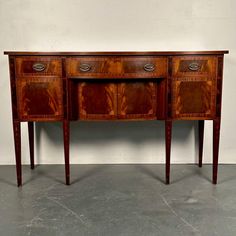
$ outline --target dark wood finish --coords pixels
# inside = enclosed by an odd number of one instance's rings
[[[28,133],[29,143],[30,157],[30,161],[31,169],[34,169],[34,123],[32,122],[28,122]]]
[[[194,119],[210,119],[214,118],[216,114],[216,87],[217,73],[216,69],[217,61],[217,57],[213,56],[178,56],[173,58],[172,83],[172,117],[176,119],[187,119],[185,118]]]
[[[218,119],[213,120],[213,184],[217,184],[218,165],[219,148],[220,132],[220,118],[216,118]]]
[[[214,56],[178,56],[173,58],[173,76],[176,77],[189,76],[187,77],[195,76],[193,77],[200,76],[215,76],[216,72],[216,59],[218,59]]]
[[[16,78],[16,85],[17,105],[18,115],[21,120],[36,120],[34,119],[41,120],[61,120],[63,117],[63,99],[62,95],[63,91],[62,86],[62,79],[57,77],[45,77],[41,78],[35,77],[30,78],[25,77],[21,78]]]
[[[222,96],[223,79],[223,65],[224,57],[222,56],[218,56],[218,62],[217,79],[217,84],[216,101],[216,115],[217,117],[221,117],[221,112]]]
[[[112,78],[148,78],[162,78],[166,77],[167,69],[167,59],[163,57],[146,57],[142,56],[136,57],[100,57],[72,57],[67,59],[67,77],[71,78],[72,77],[80,79],[83,78]],[[146,66],[151,65],[154,67],[152,68],[146,68]]]
[[[63,123],[63,128],[64,144],[64,148],[65,164],[65,173],[66,185],[70,185],[70,171],[69,154],[69,147],[70,135],[70,131],[69,127],[70,124],[68,120],[64,120]]]
[[[216,107],[216,78],[194,77],[191,78],[187,77],[182,77],[178,78],[172,78],[172,117],[176,119],[211,119],[215,117]]]
[[[21,158],[21,123],[18,121],[13,121],[14,140],[15,150],[16,168],[17,179],[17,183],[18,187],[22,185],[22,175]]]
[[[78,107],[79,112],[79,116],[81,120],[92,119],[115,119],[117,115],[117,85],[113,83],[101,82],[83,82],[79,84],[78,85],[78,90],[79,109]]]
[[[20,57],[16,58],[16,76],[19,77],[24,77],[31,76],[29,77],[36,76],[44,76],[42,77],[49,76],[58,76],[60,77],[62,73],[62,66],[61,59],[56,57],[30,57],[26,56],[28,57]]]
[[[199,141],[199,167],[202,167],[202,161],[203,153],[203,149],[204,133],[204,120],[200,120],[198,123],[198,127],[199,133],[198,131]]]
[[[219,149],[220,134],[221,118],[221,113],[222,97],[223,77],[223,59],[224,61],[223,55],[219,56],[218,55],[218,60],[217,79],[216,100],[216,117],[217,118],[213,119],[213,175],[212,180],[213,178],[213,184],[217,184],[218,173],[218,169]]]
[[[13,120],[17,120],[18,119],[17,108],[17,104],[16,91],[15,74],[15,58],[11,56],[9,56],[9,64],[10,78],[11,94],[11,98],[12,114],[12,118]]]
[[[166,184],[169,184],[170,182],[170,160],[171,148],[171,144],[172,128],[172,121],[170,120],[166,120],[165,123],[165,134],[166,150]]]
[[[20,123],[24,121],[28,122],[31,168],[34,168],[34,134],[33,121],[63,121],[65,160],[66,184],[70,184],[69,151],[70,121],[77,120],[145,120],[152,119],[165,121],[166,141],[166,184],[170,182],[170,160],[172,124],[174,120],[199,120],[199,166],[202,166],[203,137],[204,133],[204,120],[214,120],[213,131],[214,136],[213,143],[213,183],[217,183],[217,175],[219,140],[222,96],[223,72],[223,57],[228,51],[175,51],[171,52],[5,52],[9,57],[10,78],[12,105],[12,112],[16,157],[17,177],[18,185],[21,185]]]
[[[164,120],[167,116],[166,111],[167,113],[167,78],[164,79],[156,81],[157,91],[157,93],[156,98],[157,96],[156,109],[157,119],[160,120]]]
[[[38,56],[36,55],[45,56],[51,56],[49,55],[56,56],[100,56],[98,55],[105,56],[103,55],[110,56],[114,56],[112,55],[121,56],[125,55],[130,56],[139,56],[137,55],[146,56],[163,56],[184,55],[220,55],[227,54],[230,52],[227,50],[218,50],[214,51],[112,51],[82,52],[43,52],[15,51],[5,51],[4,53],[5,55],[24,56]]]
[[[156,119],[156,109],[158,105],[156,101],[157,99],[156,93],[157,91],[156,87],[156,83],[152,82],[140,82],[142,81],[134,82],[129,82],[131,81],[123,83],[118,84],[118,118],[121,119]]]

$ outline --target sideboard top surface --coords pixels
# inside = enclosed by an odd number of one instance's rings
[[[147,55],[159,56],[178,55],[218,55],[227,54],[230,52],[227,50],[217,50],[215,51],[109,51],[83,52],[52,52],[54,51],[48,52],[43,52],[37,51],[39,52],[27,51],[5,51],[4,54],[7,55],[19,56],[28,55],[35,55],[50,56],[48,55],[57,56],[55,55],[62,56],[111,56],[128,55],[132,56]]]

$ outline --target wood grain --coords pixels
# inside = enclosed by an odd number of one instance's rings
[[[67,59],[67,77],[72,77],[80,79],[81,78],[105,78],[109,79],[114,78],[165,78],[167,73],[167,59],[163,57],[143,57],[138,57],[72,57]],[[153,64],[155,67],[154,71],[148,72],[150,71],[145,71],[144,66],[147,64]],[[83,64],[89,65],[92,68],[88,71],[81,71],[79,67]]]
[[[21,143],[20,124],[24,121],[28,121],[31,167],[34,168],[34,144],[33,121],[63,121],[66,184],[70,184],[69,143],[70,129],[70,121],[75,120],[143,120],[154,119],[165,121],[166,143],[166,183],[170,183],[170,163],[172,123],[176,120],[199,120],[199,166],[202,166],[202,159],[204,124],[204,120],[213,120],[213,183],[217,184],[221,110],[222,98],[223,70],[223,56],[228,53],[227,49],[217,51],[195,51],[143,52],[32,52],[7,51],[3,53],[9,55],[9,62],[13,123],[17,178],[18,187],[22,185],[21,160]]]
[[[93,51],[87,52],[89,51],[79,52],[58,52],[54,52],[30,51],[5,51],[4,54],[7,55],[12,55],[16,56],[23,55],[31,56],[35,55],[46,56],[54,55],[61,56],[98,56],[103,55],[110,56],[114,55],[119,56],[126,55],[131,56],[142,55],[147,56],[145,55],[151,56],[155,56],[159,55],[162,56],[183,55],[218,55],[227,54],[230,52],[227,50],[213,50],[209,51],[101,51],[91,52]]]
[[[189,77],[194,76],[192,77],[201,76],[215,76],[216,74],[216,67],[217,57],[213,56],[175,56],[177,57],[173,57],[173,65],[172,76],[175,77],[180,77],[185,76]],[[191,68],[191,64],[196,64],[200,67],[196,71],[189,69]]]
[[[61,76],[62,74],[62,66],[61,59],[57,57],[44,57],[40,56],[42,57],[17,57],[16,60],[16,76],[19,77],[24,77],[31,76],[29,77],[36,76]],[[37,63],[44,64],[45,68],[45,69],[41,71],[35,71],[33,65]]]
[[[156,99],[157,99],[156,93],[157,91],[156,87],[156,83],[152,82],[125,82],[127,83],[122,83],[118,84],[118,118],[121,119],[136,119],[134,118],[141,119],[156,119],[156,109],[158,105],[156,105],[157,103]]]
[[[113,83],[101,82],[82,82],[81,84],[80,82],[78,89],[79,89],[78,93],[79,95],[78,100],[79,98],[79,116],[81,120],[92,119],[115,119],[117,116],[117,85]]]
[[[18,78],[16,81],[16,89],[17,99],[18,115],[20,119],[25,120],[35,120],[33,119],[42,120],[61,120],[63,117],[63,113],[62,82],[61,78],[54,77],[47,78],[49,77],[38,78],[32,77],[34,78],[27,78]]]
[[[185,119],[192,118],[196,119],[203,118],[209,119],[209,118],[213,119],[215,117],[216,105],[216,78],[192,77],[191,78],[185,77],[181,77],[183,78],[172,79],[172,117],[177,119],[178,118]]]

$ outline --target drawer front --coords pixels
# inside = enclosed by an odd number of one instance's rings
[[[167,58],[163,57],[85,57],[75,57],[73,58],[68,58],[66,63],[67,69],[67,77],[88,78],[163,78],[167,76]]]
[[[62,74],[62,65],[61,60],[60,58],[52,57],[19,57],[17,58],[16,59],[16,75],[24,77],[29,76],[61,76]]]
[[[172,75],[175,77],[188,76],[211,76],[216,74],[216,66],[217,58],[213,56],[182,56],[180,57],[176,56],[178,57],[173,57],[173,65],[172,69],[173,69]]]
[[[121,119],[156,119],[156,115],[157,97],[156,95],[157,91],[156,83],[154,82],[146,82],[141,81],[137,82],[130,82],[122,83],[118,84],[118,118]]]
[[[17,105],[18,115],[21,120],[40,120],[44,121],[49,120],[61,120],[63,117],[63,90],[62,79],[56,77],[52,78],[21,78],[21,77],[16,80],[16,85]]]

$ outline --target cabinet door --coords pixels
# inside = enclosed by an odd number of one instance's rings
[[[215,114],[216,90],[216,78],[200,77],[192,77],[190,78],[178,78],[172,79],[172,118],[192,119],[191,118],[198,119],[196,118],[203,119],[207,119],[214,118]]]
[[[84,120],[89,119],[93,119],[97,120],[104,119],[115,119],[117,116],[117,85],[113,83],[104,82],[100,81],[102,82],[85,82],[79,83],[79,115],[80,119]]]
[[[146,82],[142,81],[138,82],[134,82],[130,82],[120,83],[118,86],[118,118],[123,119],[155,119],[156,117],[156,108],[157,104],[156,97],[156,83],[152,82]]]
[[[41,77],[39,78],[17,78],[16,81],[17,103],[18,115],[20,119],[25,120],[59,120],[63,118],[63,101],[62,78],[51,77],[47,78],[48,77]]]

